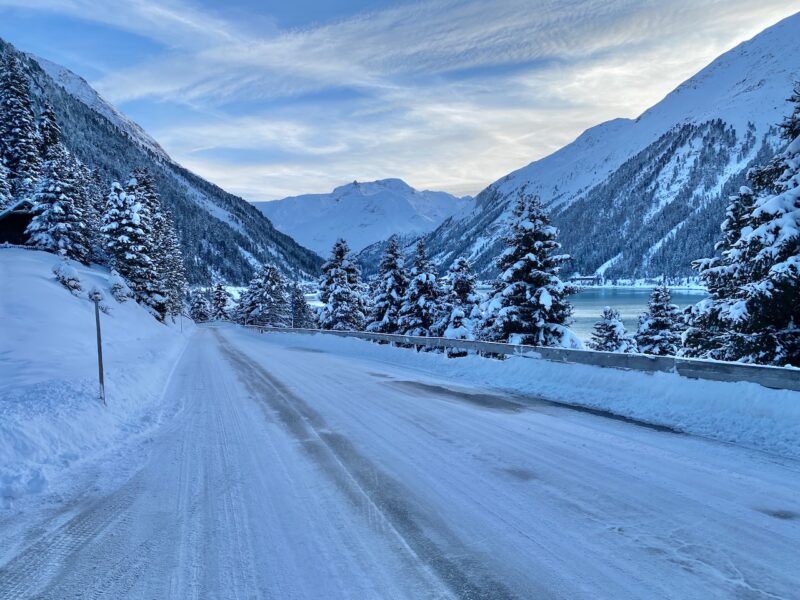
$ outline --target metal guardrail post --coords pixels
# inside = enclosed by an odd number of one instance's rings
[[[100,396],[104,406],[107,406],[104,384],[104,373],[102,349],[102,342],[100,322],[100,315],[99,298],[94,298],[95,311],[96,333],[98,360],[99,388],[100,392]]]

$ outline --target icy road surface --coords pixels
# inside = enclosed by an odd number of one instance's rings
[[[368,359],[346,358],[314,349],[314,337],[298,347],[296,339],[226,328],[198,330],[175,370],[164,396],[175,412],[151,437],[108,455],[101,464],[85,465],[65,493],[23,505],[0,519],[0,598],[224,598],[329,599],[468,598],[472,599],[623,598],[798,598],[800,586],[800,464],[796,461],[560,407],[534,399],[521,400],[486,390],[467,389],[431,374]]]

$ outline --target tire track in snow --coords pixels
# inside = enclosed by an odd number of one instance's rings
[[[232,346],[216,329],[215,334],[223,354],[235,369],[254,397],[262,400],[264,408],[277,415],[283,425],[301,445],[305,451],[348,499],[366,513],[368,519],[380,518],[425,571],[434,575],[455,597],[473,600],[510,600],[518,597],[503,583],[486,570],[484,560],[464,545],[446,525],[417,506],[407,490],[363,455],[343,436],[330,430],[322,416],[260,365]],[[535,597],[542,599],[549,597],[548,592],[542,588]]]

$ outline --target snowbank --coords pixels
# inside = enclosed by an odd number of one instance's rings
[[[182,336],[179,323],[162,325],[132,299],[122,304],[114,300],[110,290],[113,280],[107,269],[68,261],[67,270],[76,272],[83,290],[72,293],[57,281],[52,269],[64,262],[54,254],[3,247],[0,251],[0,447],[0,506],[24,494],[42,491],[49,481],[74,463],[95,454],[127,436],[150,429],[161,417],[161,392],[194,324],[185,319]],[[108,408],[101,406],[98,393],[94,306],[86,296],[96,288],[104,296],[101,304],[108,308],[107,314],[101,314]]]
[[[800,457],[800,392],[764,388],[757,384],[743,382],[731,383],[688,379],[672,373],[642,373],[583,365],[556,363],[528,357],[511,357],[502,361],[472,356],[450,360],[443,355],[390,347],[352,338],[305,334],[269,333],[266,338],[282,345],[309,347],[351,357],[413,368],[436,376],[455,379],[467,385],[471,384],[573,405],[598,409],[652,424],[666,426],[687,433],[739,444],[787,456]]]

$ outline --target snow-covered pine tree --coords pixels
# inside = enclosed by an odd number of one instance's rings
[[[792,95],[787,99],[793,106],[792,112],[779,126],[782,131],[782,137],[790,142],[800,136],[800,82],[797,82],[794,86]]]
[[[0,71],[0,153],[5,159],[9,171],[12,193],[17,199],[29,196],[34,190],[40,167],[39,143],[35,117],[29,92],[29,82],[14,52],[9,50],[5,54]]]
[[[126,186],[126,193],[136,196],[144,211],[149,217],[149,227],[146,231],[147,235],[144,239],[146,246],[145,251],[152,260],[153,276],[151,283],[151,294],[160,298],[163,304],[157,309],[161,313],[179,314],[180,310],[179,305],[176,312],[171,312],[170,301],[169,276],[171,258],[168,253],[173,249],[169,243],[171,225],[156,188],[154,180],[147,169],[135,169],[128,179]]]
[[[105,210],[105,188],[98,173],[84,164],[80,164],[78,171],[78,181],[83,193],[84,203],[83,207],[85,220],[87,226],[89,239],[90,255],[92,261],[99,264],[105,264],[109,262],[104,247],[104,237],[101,230],[102,226],[102,215]]]
[[[654,288],[649,299],[647,311],[640,316],[638,329],[634,337],[640,353],[663,356],[672,356],[677,355],[681,345],[681,314],[677,306],[672,304],[670,291],[666,285],[659,285]]]
[[[197,323],[201,323],[209,321],[211,317],[211,307],[205,293],[199,290],[191,294],[190,315],[191,319]]]
[[[463,339],[474,339],[473,333],[481,320],[481,299],[476,290],[476,279],[469,261],[463,257],[459,257],[451,266],[445,279],[446,283],[446,303],[449,323],[452,324],[452,307],[459,307],[463,313],[461,320],[463,325],[469,333],[469,337]]]
[[[197,323],[201,323],[209,321],[211,317],[211,308],[206,294],[199,290],[191,294],[191,300],[189,313],[192,320]]]
[[[337,330],[363,330],[365,322],[365,312],[360,279],[360,269],[350,253],[349,247],[344,239],[340,239],[334,244],[330,258],[322,267],[323,274],[321,282],[320,299],[323,305],[319,312],[319,321],[322,329]]]
[[[800,366],[800,226],[800,84],[790,99],[794,105],[792,112],[780,126],[788,146],[764,166],[750,170],[747,176],[753,191],[746,189],[735,198],[723,224],[723,237],[719,244],[720,257],[700,262],[701,273],[709,286],[710,297],[693,308],[689,330],[685,333],[686,355],[765,364]]]
[[[731,345],[732,325],[724,316],[731,304],[742,298],[743,293],[742,286],[748,278],[749,265],[736,263],[731,252],[750,221],[755,199],[752,189],[743,186],[736,195],[731,196],[726,212],[726,216],[721,226],[722,236],[715,246],[717,256],[692,262],[693,267],[698,270],[700,278],[707,287],[708,297],[691,307],[686,317],[687,326],[683,334],[683,343],[682,356],[699,357],[723,360],[727,358],[727,348]]]
[[[214,320],[229,320],[229,306],[230,296],[221,281],[214,284],[212,292],[211,317]]]
[[[601,320],[595,323],[592,334],[592,338],[588,345],[591,349],[601,351],[623,353],[632,353],[637,351],[636,343],[631,337],[627,335],[624,325],[617,310],[610,307],[604,307]]]
[[[491,341],[506,341],[510,343],[581,348],[581,342],[570,330],[572,307],[566,297],[578,290],[559,278],[560,267],[569,260],[569,255],[555,254],[561,245],[556,241],[558,230],[551,225],[543,204],[538,197],[521,190],[505,242],[508,247],[498,258],[496,263],[500,274],[493,296],[487,304],[486,314],[481,325],[481,338]]]
[[[26,230],[30,244],[42,249],[75,259],[81,262],[88,263],[90,255],[88,230],[83,211],[83,198],[74,164],[65,150],[50,153],[51,158],[45,164],[42,175],[33,198],[33,217]]]
[[[725,358],[763,364],[800,366],[800,136],[796,136],[773,162],[776,178],[760,194],[756,189],[756,199],[748,226],[742,230],[741,237],[730,252],[731,262],[741,267],[740,272],[746,273],[746,280],[741,283],[741,297],[730,303],[723,310],[723,319],[733,324]],[[797,131],[800,127],[800,111],[795,110],[784,125],[784,132]]]
[[[246,291],[241,295],[239,305],[237,309],[237,319],[244,324],[277,327],[288,327],[291,321],[291,316],[285,281],[277,268],[269,264],[264,264],[251,280]]]
[[[43,160],[48,160],[51,156],[53,152],[60,152],[59,145],[61,141],[61,131],[57,121],[55,113],[50,103],[45,100],[44,108],[38,120],[38,131],[39,153]]]
[[[263,287],[263,283],[261,279],[261,271],[259,268],[250,280],[246,289],[241,292],[239,296],[235,312],[233,315],[234,320],[245,325],[254,324],[253,320],[258,311],[262,301],[261,296]]]
[[[292,316],[287,287],[286,282],[278,269],[272,265],[265,265],[262,274],[266,291],[268,295],[269,299],[268,311],[266,316],[268,325],[274,327],[289,327],[291,324]]]
[[[150,212],[137,192],[135,179],[130,179],[125,189],[115,181],[107,198],[107,208],[103,215],[101,230],[105,239],[105,249],[111,260],[112,265],[128,282],[138,301],[151,308],[162,321],[166,312],[166,299],[162,294],[153,260],[149,253],[152,248],[152,242],[150,236],[152,225]]]
[[[11,185],[9,179],[10,173],[5,163],[5,159],[0,152],[0,212],[11,204],[12,198]]]
[[[472,328],[462,306],[457,305],[450,305],[450,309],[446,316],[446,321],[443,325],[442,337],[458,340],[474,340],[474,336]],[[467,356],[467,351],[461,349],[451,348],[447,348],[447,355],[451,358]]]
[[[399,314],[408,284],[409,276],[404,264],[404,257],[397,236],[390,236],[380,263],[379,272],[374,283],[373,302],[366,327],[367,331],[392,334],[397,332]]]
[[[122,303],[135,296],[128,284],[118,271],[112,269],[109,279],[110,291],[112,296],[117,302]]]
[[[162,264],[162,275],[165,279],[167,294],[167,310],[169,314],[175,316],[181,314],[187,285],[186,271],[180,244],[171,212],[162,207],[164,222],[163,236],[160,243],[164,249],[164,258]]]
[[[399,314],[398,321],[398,331],[403,335],[434,337],[440,335],[442,331],[437,331],[436,324],[441,322],[441,316],[443,311],[442,300],[442,295],[435,267],[427,257],[424,239],[417,243],[414,266],[411,271],[410,278]]]
[[[290,292],[291,328],[315,328],[315,323],[314,316],[309,305],[306,300],[302,290],[296,282],[291,284]]]

